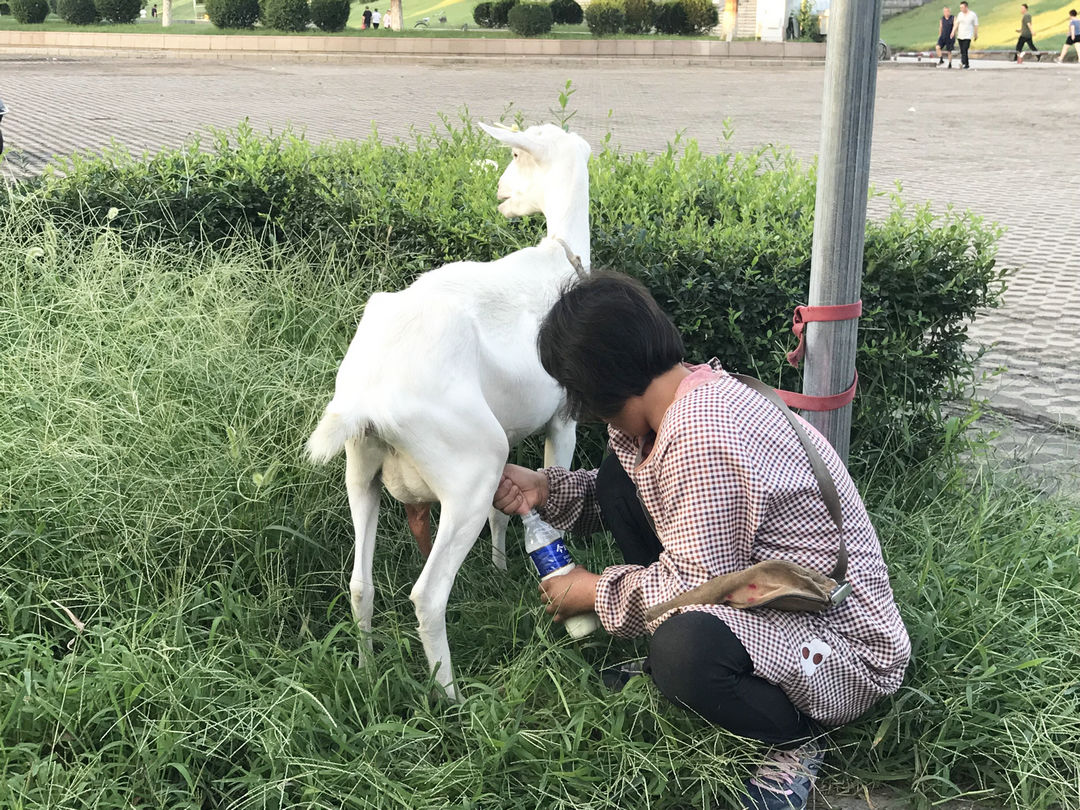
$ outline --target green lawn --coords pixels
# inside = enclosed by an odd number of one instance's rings
[[[930,49],[934,47],[938,34],[938,25],[944,3],[931,3],[883,22],[880,37],[894,49]],[[1015,47],[1021,14],[1020,0],[972,0],[971,8],[979,17],[979,37],[974,47],[981,49]],[[1033,37],[1036,45],[1045,50],[1059,50],[1064,43],[1069,9],[1080,6],[1077,0],[1032,0],[1029,4],[1033,20]],[[960,9],[958,0],[950,5],[954,14]]]

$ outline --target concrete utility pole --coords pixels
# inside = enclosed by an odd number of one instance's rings
[[[809,302],[810,306],[850,304],[860,299],[877,64],[876,58],[883,0],[833,0],[829,14],[821,138],[818,167]],[[807,323],[803,394],[827,397],[847,390],[854,379],[857,320]],[[833,411],[807,412],[802,415],[828,439],[842,459],[846,461],[850,443],[851,405]]]

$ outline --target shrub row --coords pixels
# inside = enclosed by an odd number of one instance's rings
[[[305,30],[310,22],[323,31],[334,32],[343,30],[347,25],[351,8],[350,0],[294,0],[207,0],[207,13],[212,23],[218,28],[235,29],[252,29],[256,22],[261,22],[265,27],[276,30],[297,32]]]
[[[71,24],[82,25],[92,24],[100,21],[100,14],[93,0],[58,0],[57,12],[62,19]]]
[[[532,36],[549,31],[552,26],[542,27],[549,14],[553,24],[580,24],[584,18],[583,9],[573,0],[553,0],[549,3],[523,3],[533,7],[512,17],[513,10],[522,0],[486,0],[474,6],[473,19],[477,25],[487,28],[500,28],[507,27],[522,36]]]
[[[519,2],[511,8],[508,15],[508,26],[513,33],[525,37],[536,36],[549,32],[553,25],[553,13],[547,2]]]
[[[473,17],[476,24],[486,28],[503,28],[508,26],[509,12],[520,0],[493,0],[489,2],[481,2],[474,8]]]
[[[670,35],[685,35],[706,33],[718,24],[718,11],[710,0],[668,0],[658,3],[653,0],[592,0],[585,12],[585,20],[594,36],[609,36],[621,32],[636,34],[649,33],[654,30],[659,34]]]
[[[234,29],[245,29],[252,28],[260,16],[259,0],[206,0],[206,12],[214,26],[219,28]]]
[[[10,0],[11,13],[20,24],[38,24],[44,22],[50,11],[47,0]]]
[[[394,256],[394,275],[381,283],[384,288],[402,286],[433,265],[464,258],[490,260],[542,237],[543,223],[534,217],[508,223],[494,211],[495,172],[477,169],[477,156],[505,160],[504,153],[468,124],[450,140],[419,136],[412,148],[385,146],[376,141],[317,146],[287,134],[263,139],[246,128],[144,160],[118,153],[95,159],[74,158],[19,189],[40,198],[56,220],[75,228],[108,226],[136,243],[181,245],[230,239],[238,229],[251,232],[270,250],[298,249],[314,240],[344,257],[358,273],[385,272],[386,256]],[[783,363],[783,351],[794,347],[789,323],[795,305],[806,302],[814,219],[815,175],[787,152],[771,150],[742,155],[704,156],[692,141],[657,156],[625,155],[607,147],[592,156],[593,265],[619,268],[642,279],[682,329],[690,358],[719,357],[728,367],[756,375],[784,388],[800,390],[799,373]],[[898,463],[932,453],[945,431],[941,402],[971,382],[973,360],[965,350],[967,323],[979,312],[998,303],[1003,273],[995,264],[997,230],[968,215],[948,214],[939,219],[896,202],[888,218],[867,223],[858,356],[860,387],[853,414],[852,450],[889,448]],[[122,214],[110,222],[106,213],[115,206]]]
[[[323,31],[334,32],[343,30],[349,19],[351,0],[311,0],[310,5],[307,0],[207,0],[206,11],[212,23],[218,28],[231,29],[252,29],[259,20],[268,28],[285,31],[304,31],[310,21]],[[83,25],[104,21],[116,23],[131,23],[139,17],[142,0],[57,0],[56,9],[51,9],[48,0],[10,0],[11,13],[21,24],[41,24],[52,10],[68,23]]]
[[[103,20],[108,22],[121,24],[130,23],[138,19],[142,5],[142,0],[59,0],[52,6],[48,0],[11,0],[10,7],[12,15],[22,24],[39,24],[44,22],[50,12],[57,14],[67,22],[74,24],[90,24]]]

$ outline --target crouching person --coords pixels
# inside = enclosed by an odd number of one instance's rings
[[[805,449],[783,413],[771,402],[724,371],[718,362],[694,366],[683,363],[683,346],[678,331],[641,284],[616,273],[596,273],[566,291],[547,316],[538,335],[543,368],[566,389],[569,410],[580,420],[599,419],[607,423],[611,453],[596,470],[506,468],[493,504],[508,515],[535,509],[557,528],[587,534],[604,527],[612,534],[627,564],[611,566],[598,575],[581,568],[541,583],[542,598],[557,621],[594,609],[610,634],[627,637],[650,633],[649,655],[642,667],[666,697],[729,731],[773,746],[757,775],[747,783],[745,808],[804,808],[823,758],[823,730],[853,721],[901,685],[911,646],[896,606],[878,540],[855,486],[838,456],[820,434],[804,424],[837,487],[846,540],[850,596],[822,613],[743,610],[724,604],[689,605],[649,618],[646,611],[718,576],[742,570],[762,560],[786,560],[827,574],[837,563],[839,532],[826,507]]]

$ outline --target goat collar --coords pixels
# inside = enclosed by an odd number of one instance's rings
[[[565,252],[568,260],[580,280],[584,280],[588,275],[584,268],[579,256],[573,252],[567,243],[561,238],[556,237],[555,240],[561,245]]]

